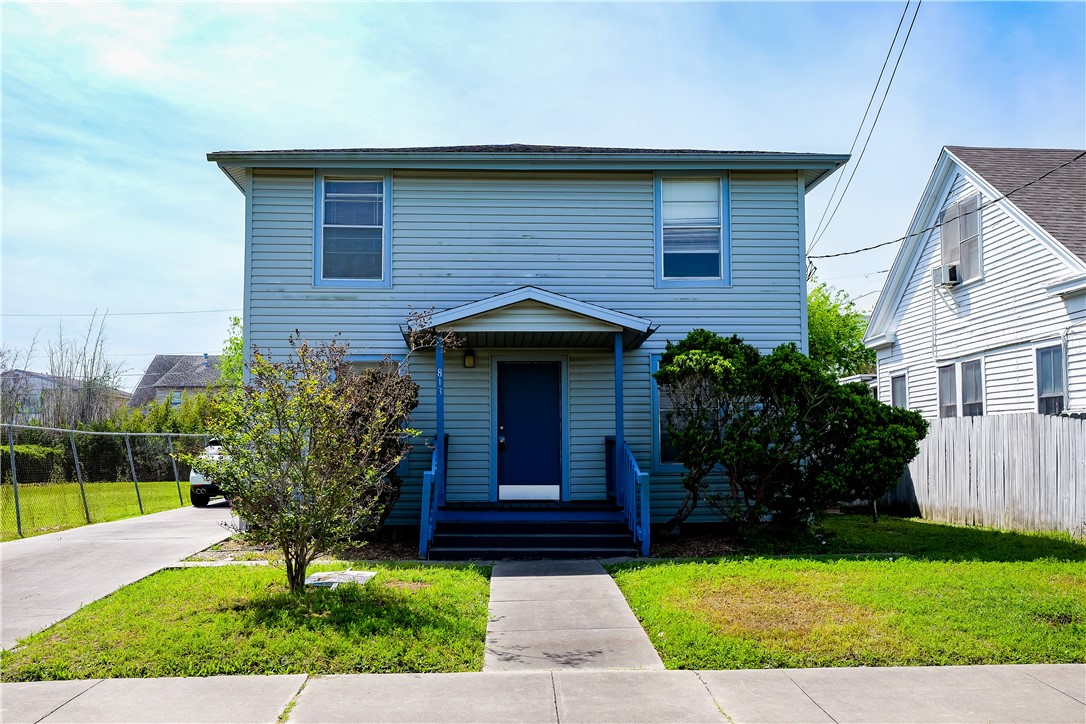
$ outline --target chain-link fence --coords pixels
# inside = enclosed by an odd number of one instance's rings
[[[200,451],[206,446],[207,436],[158,433],[107,433],[3,424],[3,454],[0,458],[0,539],[7,540],[181,507],[189,503],[188,485],[189,467],[175,458],[174,453]]]

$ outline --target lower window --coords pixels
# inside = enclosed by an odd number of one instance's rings
[[[947,365],[938,368],[939,417],[957,417],[957,398],[955,365]]]
[[[978,416],[983,415],[983,377],[982,366],[979,360],[961,363],[962,391],[962,416]]]
[[[1062,347],[1058,346],[1037,349],[1038,412],[1042,414],[1061,414],[1064,409],[1064,384]]]

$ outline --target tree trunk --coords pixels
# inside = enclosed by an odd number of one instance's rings
[[[870,509],[873,523],[878,523],[878,519],[877,502],[875,499],[870,499]]]
[[[675,515],[659,527],[663,532],[668,533],[686,521],[698,504],[700,496],[697,489],[691,490],[688,489],[684,498],[680,506]]]

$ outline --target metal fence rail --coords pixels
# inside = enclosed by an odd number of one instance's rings
[[[889,504],[918,510],[927,519],[1008,529],[1064,531],[1080,535],[1086,534],[1086,419],[1024,413],[933,420],[927,437],[920,443],[920,453],[909,465],[901,483],[888,496]]]
[[[0,538],[6,540],[179,507],[188,503],[187,486],[189,468],[175,458],[175,453],[199,451],[206,446],[207,435],[161,433],[114,433],[3,424],[4,453],[0,458]]]

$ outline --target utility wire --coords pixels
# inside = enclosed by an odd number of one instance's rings
[[[872,136],[888,96],[891,87],[913,29],[922,1],[918,1],[915,8],[908,30],[895,60],[893,70],[885,88],[878,108],[856,162],[850,165],[850,173],[847,181],[826,223],[819,232],[817,228],[808,253],[816,247],[832,222],[855,176]]]
[[[192,310],[181,310],[146,312],[130,312],[116,313],[106,312],[62,314],[48,313],[5,313],[0,316],[7,317],[100,317],[171,315],[196,314],[206,314],[244,311],[240,308],[230,309]]]
[[[901,242],[912,237],[924,234],[937,228],[942,224],[933,225],[898,238],[854,250],[824,255],[818,255],[808,256],[808,259],[817,259],[832,258],[851,255],[883,247],[892,244]],[[1068,161],[1048,171],[1042,175],[1002,195],[985,202],[978,207],[978,211],[993,205],[1030,186],[1034,185],[1050,175],[1074,163],[1086,155],[1086,150]]]
[[[904,8],[881,68],[875,85],[872,90],[862,119],[858,127],[848,153],[851,158],[873,104],[875,96],[882,82],[883,77],[890,58],[897,41],[904,19],[907,14],[910,2],[907,1]],[[845,172],[837,175],[835,183],[812,237],[817,236],[820,230],[839,187]],[[814,244],[808,251],[813,250]]]

